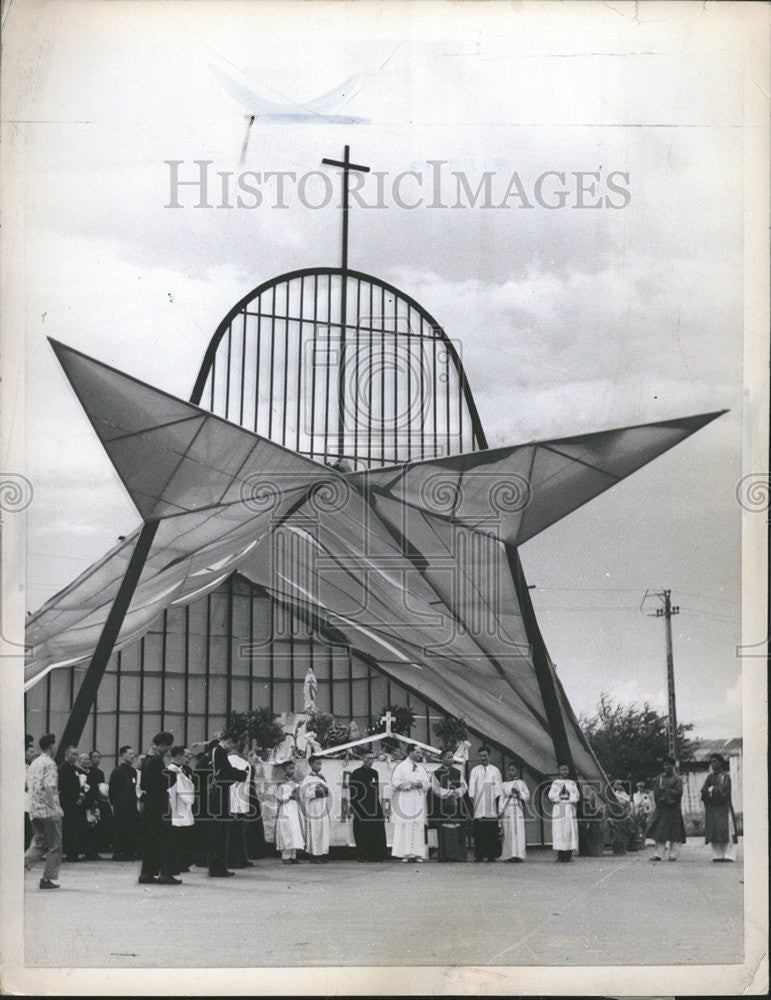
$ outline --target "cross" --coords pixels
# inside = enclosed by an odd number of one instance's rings
[[[343,219],[342,246],[342,268],[344,281],[347,270],[348,254],[348,194],[349,172],[354,169],[365,173],[371,171],[368,166],[359,165],[349,162],[349,146],[345,144],[343,161],[339,161],[327,158],[322,159],[322,164],[340,167],[343,169],[343,195],[342,199]]]
[[[341,167],[343,171],[343,188],[342,207],[343,211],[340,320],[338,378],[338,451],[340,460],[345,456],[345,385],[347,302],[348,240],[348,183],[350,170],[357,170],[365,173],[370,171],[369,167],[351,163],[349,157],[349,146],[345,144],[343,161],[339,161],[327,158],[322,159],[323,164]]]
[[[381,722],[385,721],[386,727],[386,735],[391,736],[391,724],[394,718],[389,710],[385,714],[379,721]]]

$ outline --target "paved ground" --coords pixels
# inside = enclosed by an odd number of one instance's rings
[[[209,880],[203,869],[193,869],[180,887],[138,886],[136,863],[84,862],[62,866],[59,891],[38,891],[39,868],[26,876],[25,934],[27,965],[43,967],[207,967],[216,953],[221,967],[440,965],[633,965],[734,964],[743,961],[742,921],[743,864],[712,865],[710,853],[699,840],[686,844],[677,863],[650,863],[651,850],[618,858],[579,858],[569,865],[555,864],[550,851],[533,851],[526,864],[404,865],[399,863],[361,864],[351,861],[283,866],[275,859],[265,859],[228,880]]]

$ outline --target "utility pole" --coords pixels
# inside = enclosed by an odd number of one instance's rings
[[[669,754],[675,759],[676,764],[679,764],[677,742],[677,724],[674,673],[671,621],[673,615],[679,614],[680,610],[679,606],[673,606],[670,601],[671,591],[666,589],[661,593],[656,595],[664,602],[664,607],[656,609],[655,613],[656,617],[665,617],[667,667],[668,701]]]

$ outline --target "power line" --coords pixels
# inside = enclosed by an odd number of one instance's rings
[[[722,604],[731,604],[732,606],[741,607],[740,602],[736,601],[730,601],[723,597],[712,597],[706,594],[695,592],[687,592],[679,590],[679,592],[685,596],[696,597],[707,600],[718,602]]]
[[[618,592],[639,593],[640,587],[625,588],[615,587],[546,587],[538,586],[534,589],[538,591],[573,591],[596,592]]]
[[[539,592],[584,592],[611,593],[615,592],[624,593],[639,593],[642,588],[638,587],[547,587],[539,586],[535,589]],[[723,604],[729,604],[736,607],[740,607],[740,601],[731,601],[721,596],[713,596],[700,592],[687,592],[679,590],[684,596],[695,597],[705,600]],[[648,593],[655,593],[655,588],[649,588]]]
[[[555,611],[569,611],[573,612],[600,611],[613,611],[634,612],[639,609],[635,606],[623,606],[615,605],[609,606],[587,605],[571,607],[561,606],[556,606],[550,607],[541,605],[540,611],[544,613]]]
[[[707,610],[686,607],[680,606],[681,613],[684,613],[726,622],[736,623],[740,623],[740,615],[720,615],[719,613]]]

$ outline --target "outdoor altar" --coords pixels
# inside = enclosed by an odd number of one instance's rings
[[[276,815],[277,808],[276,789],[283,779],[283,765],[289,760],[295,760],[295,780],[301,781],[309,771],[308,758],[313,755],[323,760],[322,772],[329,786],[330,847],[354,847],[353,818],[350,806],[349,785],[351,773],[358,768],[365,753],[370,752],[376,756],[373,765],[379,776],[380,797],[385,821],[387,846],[391,847],[393,831],[391,812],[392,790],[390,780],[394,768],[412,744],[421,747],[427,755],[438,757],[442,750],[392,730],[393,717],[389,711],[380,719],[384,730],[359,737],[355,729],[351,734],[358,738],[323,749],[316,739],[316,733],[308,729],[310,713],[287,713],[278,719],[286,738],[270,753],[270,759],[253,763],[255,788],[260,802],[266,843],[275,843]],[[426,759],[423,765],[430,773],[438,767],[438,762]],[[388,749],[378,746],[385,741]]]
[[[329,785],[330,847],[354,847],[352,814],[350,808],[348,789],[351,772],[361,765],[361,760],[347,755],[336,757],[324,755],[322,772]],[[275,844],[276,814],[276,787],[284,779],[281,765],[257,762],[254,766],[256,792],[260,801],[266,842]],[[372,764],[379,777],[381,801],[386,822],[386,841],[390,848],[392,841],[393,825],[391,821],[391,791],[390,778],[399,757],[393,757],[388,753],[381,753]],[[309,768],[306,760],[297,760],[295,776],[299,782],[308,772]],[[424,767],[430,772],[437,767],[438,763],[424,762]]]

